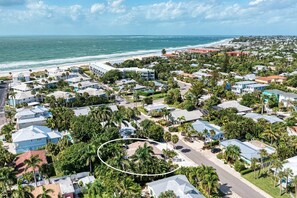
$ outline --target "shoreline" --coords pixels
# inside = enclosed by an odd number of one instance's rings
[[[124,53],[110,54],[94,56],[90,56],[73,58],[68,58],[73,60],[78,59],[76,60],[83,58],[90,58],[94,57],[94,60],[86,61],[72,61],[74,62],[69,61],[69,63],[53,64],[45,65],[37,67],[17,68],[19,69],[12,68],[10,71],[9,68],[4,68],[7,70],[2,72],[0,68],[0,77],[7,76],[9,76],[9,71],[13,74],[21,72],[29,71],[30,68],[33,72],[43,71],[46,69],[48,70],[59,67],[59,68],[64,70],[74,66],[78,67],[91,64],[97,62],[105,63],[110,61],[113,62],[131,59],[141,58],[151,56],[160,56],[161,54],[161,49],[156,49],[154,50],[143,50],[127,52]],[[168,53],[172,52],[191,48],[206,47],[218,47],[223,45],[227,45],[233,38],[229,38],[214,42],[205,44],[193,45],[178,47],[173,47],[165,48]],[[57,61],[60,59],[55,59],[53,60],[52,60],[36,62],[34,64],[51,61]],[[98,57],[97,59],[96,61],[96,57]]]

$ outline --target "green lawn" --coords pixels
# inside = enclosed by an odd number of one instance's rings
[[[261,189],[272,196],[272,197],[277,198],[291,198],[291,196],[290,195],[285,193],[281,196],[280,195],[280,191],[279,187],[274,187],[274,182],[272,178],[273,177],[268,176],[264,176],[259,178],[260,179],[255,179],[254,177],[254,173],[252,172],[245,175],[243,175],[243,177]],[[257,172],[256,175],[257,177]],[[283,191],[284,193],[284,190]]]
[[[154,100],[158,99],[163,98],[166,96],[166,93],[157,93],[159,94],[155,94],[151,96],[153,99]]]

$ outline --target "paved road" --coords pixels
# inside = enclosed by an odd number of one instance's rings
[[[190,159],[196,163],[198,164],[202,164],[214,167],[216,169],[222,184],[221,189],[225,192],[227,192],[231,190],[233,191],[241,197],[244,198],[263,198],[265,197],[252,188],[247,185],[243,182],[212,162],[200,153],[196,151],[191,149],[191,148],[181,141],[179,141],[176,147],[183,151],[184,155],[185,155]]]

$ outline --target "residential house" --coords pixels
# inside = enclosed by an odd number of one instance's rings
[[[254,80],[258,83],[267,84],[273,83],[271,82],[280,83],[282,84],[286,79],[286,77],[274,75],[275,76],[260,77],[258,77]]]
[[[78,194],[80,194],[86,185],[89,184],[93,183],[95,180],[94,176],[90,176],[90,173],[88,172],[83,172],[75,174],[69,176],[65,176],[52,178],[49,179],[50,184],[54,184],[59,185],[61,191],[61,195],[66,198],[73,198],[78,197]],[[78,185],[82,182],[83,186]]]
[[[261,84],[255,83],[257,84],[253,84],[247,85],[245,89],[243,89],[243,92],[252,93],[257,91],[261,92],[265,90],[265,89],[269,86],[265,84]]]
[[[294,93],[281,91],[281,90],[274,89],[272,90],[266,90],[262,93],[265,98],[266,96],[266,100],[265,100],[266,102],[268,98],[272,96],[275,96],[278,100],[278,101],[283,103],[285,107],[286,107],[290,106],[293,103],[297,101],[297,94]]]
[[[260,153],[261,149],[265,149],[269,155],[275,152],[275,149],[271,147],[264,144],[260,145],[258,143],[258,147],[257,145],[252,143],[253,142],[241,142],[240,140],[234,139],[229,139],[231,140],[227,140],[220,142],[220,145],[224,148],[229,147],[227,146],[233,145],[238,146],[240,149],[240,155],[241,159],[250,164],[252,159],[254,158],[258,160],[262,157],[261,156]]]
[[[43,188],[47,189],[46,190],[50,189],[53,191],[51,192],[47,193],[48,197],[57,198],[62,195],[61,189],[59,184],[44,184],[46,185],[39,186],[33,189],[34,190],[30,193],[32,193],[33,197],[37,197],[38,195],[43,194]]]
[[[152,155],[160,159],[163,159],[163,153],[160,149],[156,147],[156,144],[149,142],[141,141],[137,141],[127,145],[128,147],[126,151],[127,156],[128,158],[134,155],[137,149],[141,147],[144,147],[145,142],[147,145],[148,146],[152,147],[153,151],[153,154]]]
[[[297,177],[297,156],[295,156],[290,158],[289,158],[283,161],[285,162],[282,167],[281,169],[276,172],[277,174],[280,171],[287,169],[291,169],[293,174],[290,177],[289,175],[288,182],[289,184],[296,175]],[[284,181],[281,182],[286,183],[285,179]],[[271,169],[274,170],[275,172],[275,169]]]
[[[70,85],[76,84],[82,82],[91,80],[89,79],[91,78],[82,77],[84,76],[80,76],[78,77],[70,78],[65,80],[65,82],[66,82]]]
[[[45,126],[38,126],[32,125],[34,126],[28,126],[30,127],[20,129],[14,133],[12,133],[12,138],[13,148],[15,152],[16,153],[20,153],[25,152],[31,150],[36,150],[46,145],[48,142],[57,143],[62,137],[61,133],[57,131],[55,131]]]
[[[252,108],[247,107],[239,104],[239,102],[235,100],[231,100],[233,101],[227,101],[222,103],[216,106],[220,109],[235,108],[238,112],[240,114],[244,114],[252,111]]]
[[[48,109],[43,106],[36,106],[34,107],[29,109],[27,108],[17,109],[17,113],[15,114],[16,128],[19,129],[20,129],[31,126],[32,125],[37,125],[41,126],[46,125],[46,122],[47,118],[51,117],[52,115],[49,111],[49,109]]]
[[[77,83],[71,85],[73,86],[75,91],[83,90],[89,88],[97,88],[99,87],[98,83],[89,81],[84,81]]]
[[[75,100],[75,94],[73,93],[61,91],[55,91],[55,92],[48,94],[47,97],[51,97],[53,96],[57,99],[61,98],[65,100],[67,102],[71,102]]]
[[[122,138],[125,138],[130,137],[130,136],[135,134],[136,130],[131,124],[132,123],[127,123],[127,125],[126,125],[122,123],[119,132]]]
[[[21,82],[19,81],[24,82],[30,81],[30,72],[19,72],[21,73],[17,73],[13,74],[13,82]]]
[[[248,85],[254,84],[257,82],[253,81],[239,81],[241,82],[236,82],[235,85],[234,84],[231,88],[232,92],[236,93],[237,94],[241,94],[243,91],[247,86]]]
[[[179,123],[179,124],[187,122],[195,121],[199,119],[203,116],[202,112],[199,110],[188,111],[186,110],[177,109],[173,111],[172,110],[170,117],[171,121],[174,123]]]
[[[297,126],[290,126],[292,127],[287,127],[287,131],[289,136],[297,136]]]
[[[12,106],[16,107],[18,105],[25,104],[23,103],[39,102],[39,98],[32,94],[31,91],[26,91],[28,92],[16,92],[15,96],[9,96],[9,104]]]
[[[220,140],[224,138],[224,132],[220,130],[220,127],[216,125],[210,123],[206,121],[196,120],[192,125],[195,130],[199,133],[203,134],[206,139],[209,140]]]
[[[106,93],[103,89],[89,88],[85,88],[87,89],[77,91],[77,93],[83,94],[86,93],[90,96],[106,97],[107,97]]]
[[[25,164],[25,160],[27,160],[31,158],[33,156],[39,156],[37,157],[41,160],[39,164],[38,163],[39,167],[36,167],[34,171],[35,171],[36,175],[38,175],[39,169],[43,164],[47,164],[48,163],[46,157],[46,151],[44,150],[31,150],[33,151],[28,151],[24,153],[17,156],[14,163],[15,163],[16,171],[16,175],[19,179],[23,174],[27,173],[31,173],[33,171],[33,167],[27,168],[27,165]]]
[[[185,175],[177,175],[173,176],[162,179],[148,183],[147,182],[147,186],[150,196],[156,198],[158,198],[159,197],[161,193],[168,191],[173,191],[177,198],[205,198],[201,192],[200,192],[192,185],[190,183]]]
[[[246,113],[248,114],[244,115],[244,117],[250,118],[257,122],[259,119],[263,119],[272,124],[274,123],[283,122],[283,120],[275,116],[271,115],[264,115],[256,113]]]
[[[168,105],[164,104],[150,104],[152,105],[148,105],[144,106],[144,108],[150,115],[150,112],[155,111],[162,111],[162,109],[170,109]]]

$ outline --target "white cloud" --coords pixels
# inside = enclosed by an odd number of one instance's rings
[[[105,5],[102,3],[98,3],[94,4],[91,6],[90,11],[92,14],[97,13],[102,13],[105,9]]]
[[[108,0],[108,8],[109,12],[114,13],[124,13],[126,10],[126,8],[123,4],[124,0]]]
[[[250,2],[249,1],[249,5],[254,6],[262,3],[268,0],[254,0]]]

